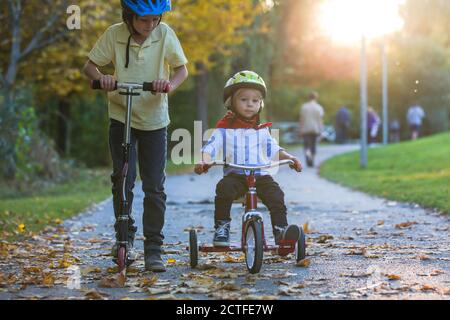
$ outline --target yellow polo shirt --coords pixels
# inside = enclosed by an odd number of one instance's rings
[[[170,69],[185,65],[188,62],[176,34],[167,24],[163,23],[156,27],[142,45],[137,44],[132,37],[130,44],[129,66],[125,69],[126,57],[126,49],[128,38],[130,34],[125,23],[118,23],[109,27],[99,39],[87,57],[98,66],[104,66],[112,62],[115,67],[114,75],[119,82],[133,82],[137,83],[150,82],[157,79],[169,79]],[[154,95],[149,92],[139,91],[141,96],[133,96],[133,104],[131,122],[132,127],[141,130],[156,130],[168,126],[170,122],[168,110],[168,95],[163,93]],[[124,123],[126,110],[126,96],[120,95],[118,91],[108,92],[108,105],[109,117]]]

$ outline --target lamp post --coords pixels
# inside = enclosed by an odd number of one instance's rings
[[[360,168],[367,168],[367,100],[367,68],[366,45],[366,40],[364,34],[361,39],[361,49],[360,60],[361,64],[360,69],[360,131]]]
[[[382,95],[383,117],[383,143],[385,146],[388,142],[388,61],[386,51],[386,46],[384,42],[383,42],[381,46],[382,58]]]

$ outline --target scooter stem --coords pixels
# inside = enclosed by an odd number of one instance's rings
[[[132,104],[133,88],[127,88],[126,97],[127,95],[127,109],[125,121],[124,140],[124,144],[128,146],[131,142],[131,114]]]

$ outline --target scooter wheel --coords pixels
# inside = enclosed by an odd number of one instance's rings
[[[262,225],[261,221],[256,220],[252,220],[247,223],[245,234],[245,246],[244,250],[246,263],[248,269],[250,273],[254,274],[259,272],[261,268],[263,259],[263,250],[262,229]]]
[[[126,268],[126,249],[124,246],[120,246],[118,250],[117,262],[118,266],[118,271],[121,272]]]
[[[195,268],[197,266],[198,262],[198,249],[197,234],[195,229],[191,229],[189,233],[189,244],[190,260],[190,264],[191,268]]]
[[[305,234],[302,226],[299,227],[300,231],[299,238],[296,245],[295,252],[295,257],[297,262],[301,261],[301,260],[305,259],[306,255],[306,243]]]

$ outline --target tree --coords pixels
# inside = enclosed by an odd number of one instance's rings
[[[217,54],[228,56],[232,55],[233,47],[241,43],[244,39],[242,29],[250,25],[261,9],[260,2],[255,5],[251,0],[246,1],[238,0],[212,0],[206,1],[178,0],[173,12],[167,16],[169,23],[173,26],[177,33],[190,62],[189,67],[190,72],[194,74],[196,85],[197,118],[203,122],[203,129],[208,122],[207,102],[208,82],[208,72],[214,65],[214,61],[210,58]]]
[[[1,19],[4,24],[7,20],[8,28],[2,28],[0,35],[3,40],[0,53],[2,63],[0,63],[0,83],[3,93],[3,99],[0,109],[1,126],[2,130],[0,137],[0,155],[3,160],[0,164],[2,176],[8,179],[14,179],[16,167],[15,160],[15,142],[17,138],[17,127],[18,123],[17,108],[14,102],[14,92],[16,88],[17,76],[20,69],[33,52],[41,50],[54,43],[63,39],[67,32],[64,19],[67,6],[67,0],[54,1],[26,2],[19,0],[6,0],[0,6],[3,13]],[[24,28],[24,17],[34,17],[26,20],[27,28]],[[34,14],[39,11],[39,15]]]

